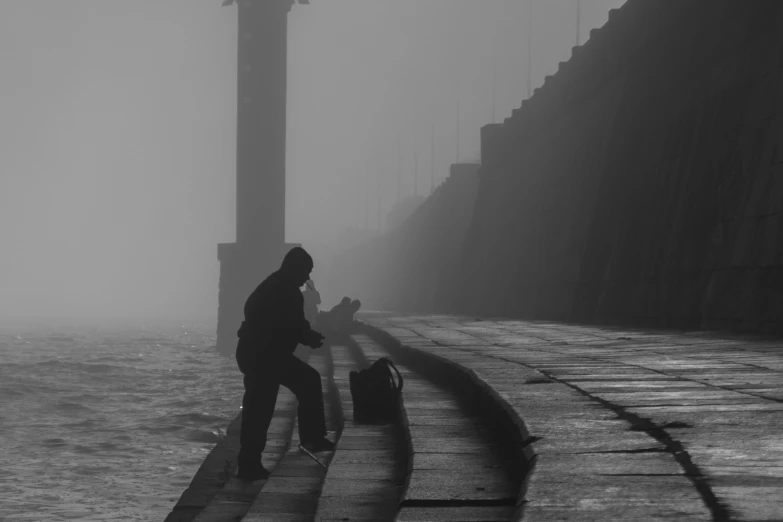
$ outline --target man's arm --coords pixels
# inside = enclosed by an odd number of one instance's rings
[[[318,331],[313,330],[309,322],[306,318],[304,312],[304,299],[302,294],[297,289],[297,294],[295,298],[294,315],[293,319],[295,323],[299,325],[297,332],[297,343],[313,348],[317,348],[321,346],[324,338]]]
[[[314,330],[310,327],[309,322],[305,320],[306,329],[302,329],[299,341],[299,343],[314,349],[318,348],[322,345],[325,338],[322,334]]]

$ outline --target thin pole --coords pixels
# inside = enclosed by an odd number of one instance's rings
[[[365,179],[365,211],[364,230],[366,231],[368,230],[369,212],[369,174],[365,171],[364,181]]]
[[[577,7],[576,30],[576,46],[580,46],[581,44],[580,30],[581,26],[581,0],[577,0]]]
[[[401,197],[401,137],[398,131],[397,142],[397,192],[396,205],[399,205]]]
[[[431,149],[430,151],[431,159],[430,163],[431,193],[434,192],[435,184],[435,123],[433,118],[432,122],[431,135]]]
[[[528,14],[527,43],[527,94],[528,98],[530,98],[532,94],[532,38],[533,25],[532,21],[533,17],[533,0],[528,0]]]
[[[493,43],[492,66],[492,120],[491,118],[492,123],[496,123],[496,114],[497,74],[497,31],[494,36]]]
[[[456,152],[455,163],[459,163],[460,155],[460,108],[459,91],[458,93],[456,113],[456,146],[455,148]]]
[[[377,215],[378,231],[381,232],[382,230],[381,216],[382,214],[381,208],[382,204],[381,177],[381,173],[380,168],[378,172],[377,183]]]
[[[414,196],[418,196],[418,151],[414,151]]]
[[[356,197],[356,202],[359,207],[356,214],[357,216],[356,229],[359,230],[362,228],[362,203],[363,201],[361,197]],[[361,186],[362,179],[362,171],[360,170],[358,175],[359,179],[357,181],[356,186],[357,188]],[[358,196],[361,194],[356,194]]]

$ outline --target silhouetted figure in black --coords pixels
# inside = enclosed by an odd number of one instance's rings
[[[318,322],[319,329],[325,333],[330,342],[339,341],[343,339],[354,330],[354,315],[359,309],[361,304],[359,300],[352,300],[348,297],[344,297],[341,301],[327,312],[319,313]]]
[[[238,463],[238,477],[247,480],[256,480],[267,477],[269,473],[261,464],[261,456],[266,443],[267,432],[272,418],[280,384],[288,388],[297,396],[300,441],[311,452],[334,450],[334,444],[326,438],[326,428],[320,375],[317,371],[293,355],[299,342],[314,349],[321,346],[325,336],[312,330],[304,315],[304,301],[300,288],[308,279],[313,267],[313,259],[303,248],[295,247],[287,253],[280,268],[265,279],[247,299],[244,309],[245,318],[238,332],[239,339],[236,356],[239,368],[244,375],[244,392]]]
[[[346,296],[336,305],[329,310],[331,324],[331,328],[335,331],[339,332],[343,330],[344,323],[350,312],[351,306],[351,299]]]
[[[349,298],[346,297],[337,308],[336,313],[338,331],[348,334],[353,331],[355,317],[355,313],[360,309],[361,305],[359,300],[352,300],[345,301]]]

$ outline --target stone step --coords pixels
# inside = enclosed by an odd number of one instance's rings
[[[357,351],[355,346],[333,345],[332,350],[334,365],[334,381],[339,392],[345,419],[342,433],[336,452],[327,472],[316,515],[316,520],[326,522],[349,520],[353,522],[377,522],[392,521],[396,515],[402,492],[402,483],[407,455],[401,455],[400,447],[404,444],[399,428],[391,424],[363,424],[354,422],[352,418],[352,400],[349,383],[349,372],[366,365],[361,353]]]
[[[309,522],[314,519],[319,497],[327,471],[298,448],[300,442],[297,429],[294,429],[288,449],[241,519],[244,522]],[[321,374],[322,390],[326,392],[327,399],[324,403],[328,431],[330,440],[338,439],[342,421],[339,407],[334,400],[327,400],[334,396],[333,387],[331,355],[327,348],[310,355],[309,364]],[[328,465],[331,456],[327,454],[319,454],[321,462]],[[223,520],[234,520],[225,517]]]
[[[509,520],[514,513],[520,486],[518,479],[508,465],[508,455],[502,451],[502,445],[476,413],[468,410],[458,394],[448,388],[434,383],[399,362],[394,361],[404,378],[403,397],[407,432],[410,440],[410,463],[405,492],[397,520],[401,522],[421,522],[433,520]],[[371,361],[391,354],[368,336],[356,335],[354,339]]]
[[[242,481],[235,476],[241,414],[232,425],[235,429],[229,432],[233,437],[231,446],[226,456],[232,459],[233,466],[230,470],[227,463],[225,473],[229,478],[225,483],[191,520],[195,522],[221,522],[227,520],[239,520],[258,503],[261,492],[273,488],[267,484],[273,478],[251,482]],[[273,474],[282,474],[286,472],[287,461],[286,457],[290,452],[293,440],[298,440],[296,433],[296,413],[297,401],[293,393],[282,386],[279,391],[274,416],[267,433],[268,437],[266,448],[262,456],[262,462],[265,468]],[[321,373],[323,388],[328,390],[331,382],[328,355],[308,358],[309,354],[305,354],[305,359]],[[202,489],[193,489],[192,496],[196,499],[206,498]],[[328,420],[330,404],[328,400],[325,405]]]
[[[164,522],[207,522],[237,519],[245,513],[258,493],[265,486],[265,480],[248,483],[235,477],[237,466],[236,460],[239,447],[239,432],[241,421],[241,413],[229,425],[225,437],[217,443],[195,475],[188,489],[184,493]],[[270,470],[274,469],[282,458],[289,444],[294,427],[296,408],[296,398],[289,390],[281,388],[268,434],[268,443],[262,458],[264,466]]]

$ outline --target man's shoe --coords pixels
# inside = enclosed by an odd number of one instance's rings
[[[246,467],[240,467],[237,476],[240,480],[249,481],[254,481],[266,479],[270,476],[270,472],[264,468],[260,463],[258,466]]]
[[[335,450],[335,445],[336,444],[325,438],[322,438],[315,441],[305,443],[301,443],[303,447],[312,453],[325,452],[331,452]]]

